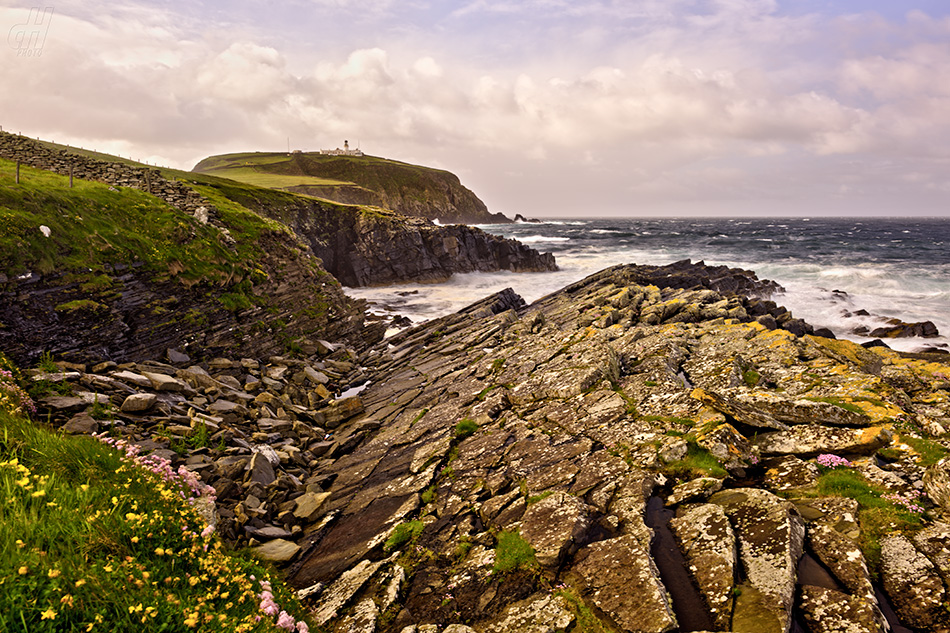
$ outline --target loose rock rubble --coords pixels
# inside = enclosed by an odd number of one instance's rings
[[[507,290],[449,316],[402,332],[357,356],[344,348],[323,356],[63,368],[65,373],[38,379],[70,382],[74,392],[45,402],[59,422],[85,426],[96,394],[108,396],[114,419],[95,423],[195,469],[218,490],[222,531],[229,539],[253,544],[285,565],[286,573],[327,630],[411,633],[603,630],[661,633],[682,630],[676,596],[689,591],[708,609],[714,630],[739,632],[947,630],[950,531],[943,506],[950,495],[943,431],[950,422],[950,358],[906,355],[814,335],[764,297],[770,291],[750,274],[679,263],[669,268],[614,267],[529,305]],[[652,549],[659,526],[646,515],[664,504],[677,514],[668,524],[685,562],[689,587],[675,586]],[[821,465],[816,456],[833,452],[849,461],[838,469]],[[203,427],[208,429],[208,446],[187,446]],[[366,386],[356,396],[340,392],[357,382]]]
[[[282,564],[293,560],[300,550],[299,540],[305,528],[318,523],[326,513],[328,479],[323,473],[324,467],[353,448],[374,427],[370,422],[346,423],[364,410],[359,395],[335,398],[351,384],[364,380],[351,349],[323,343],[324,356],[315,355],[305,360],[274,356],[264,360],[218,358],[195,364],[185,355],[172,349],[167,356],[177,362],[103,363],[90,367],[62,362],[60,372],[33,371],[32,382],[69,395],[49,395],[38,402],[41,411],[67,432],[120,434],[144,449],[196,472],[217,491],[218,532],[234,544],[253,545],[262,557]]]

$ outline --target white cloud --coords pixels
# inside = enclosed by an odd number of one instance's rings
[[[321,55],[308,48],[308,63],[300,64],[296,45],[309,45],[313,24],[303,12],[300,26],[270,40],[244,22],[227,31],[210,20],[130,4],[114,14],[90,9],[58,13],[41,61],[0,54],[0,82],[15,89],[0,92],[4,128],[171,161],[186,168],[207,154],[242,149],[280,149],[290,135],[295,146],[313,150],[360,138],[365,151],[442,166],[467,175],[489,201],[522,199],[565,212],[581,198],[620,206],[632,182],[636,193],[659,201],[664,192],[678,199],[731,199],[838,191],[834,177],[847,177],[852,192],[890,178],[902,192],[950,181],[945,163],[950,151],[950,21],[913,13],[900,25],[879,17],[853,16],[819,24],[817,16],[783,16],[774,0],[646,1],[637,2],[534,0],[522,3],[479,0],[440,20],[424,40],[417,37],[424,24],[394,23],[363,38],[364,45]],[[310,0],[310,10],[365,13],[362,19],[384,20],[403,9],[389,1]],[[18,20],[23,12],[0,8],[0,22]],[[902,167],[885,171],[872,160],[884,156]],[[517,53],[518,63],[502,61],[501,50]],[[456,47],[482,40],[480,49]],[[570,188],[587,189],[579,199]]]

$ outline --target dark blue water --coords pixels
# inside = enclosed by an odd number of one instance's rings
[[[774,299],[816,326],[829,327],[839,335],[859,341],[869,340],[853,332],[862,325],[874,329],[887,318],[898,318],[908,322],[932,320],[943,334],[950,334],[950,219],[855,219],[833,218],[791,219],[584,219],[483,226],[486,231],[520,240],[538,249],[554,253],[562,270],[556,273],[520,274],[509,273],[458,275],[447,284],[361,290],[351,292],[419,320],[445,314],[498,289],[510,286],[531,301],[603,268],[619,263],[664,264],[686,259],[755,270],[759,277],[775,280],[787,291]],[[898,341],[893,347],[912,350],[927,345],[946,345],[948,340],[942,336],[938,339]],[[858,309],[868,311],[872,316],[852,316]]]

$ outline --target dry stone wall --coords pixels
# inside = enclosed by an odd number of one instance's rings
[[[159,197],[172,206],[193,216],[203,206],[209,215],[214,215],[214,207],[198,193],[179,181],[166,179],[156,168],[139,167],[116,162],[102,161],[64,150],[54,150],[29,137],[4,132],[0,132],[0,157],[33,167],[76,178],[101,182],[115,186],[135,188]]]

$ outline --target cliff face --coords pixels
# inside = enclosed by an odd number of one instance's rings
[[[276,154],[237,154],[209,157],[194,167],[195,172],[217,175],[318,197],[346,204],[370,205],[393,210],[404,215],[439,220],[443,223],[462,223],[469,224],[510,222],[503,214],[491,214],[485,205],[473,192],[462,185],[457,176],[448,172],[374,157],[326,156],[312,153]]]
[[[507,270],[518,272],[539,272],[557,270],[553,255],[539,252],[516,241],[495,236],[476,228],[464,225],[437,226],[422,218],[411,218],[382,208],[339,205],[287,194],[279,203],[256,204],[254,200],[242,200],[245,204],[288,225],[308,244],[330,272],[345,285],[356,287],[411,282],[439,282],[447,280],[453,273],[484,272]]]

